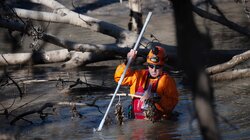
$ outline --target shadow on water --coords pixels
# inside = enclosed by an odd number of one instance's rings
[[[144,120],[130,120],[124,123],[124,125],[120,126],[115,125],[110,127],[104,127],[102,131],[100,132],[95,132],[94,134],[94,138],[107,139],[119,139],[123,140],[134,139],[157,139],[161,140],[180,139],[179,136],[181,136],[177,133],[176,128],[178,127],[175,122],[168,121],[152,123],[148,121]]]

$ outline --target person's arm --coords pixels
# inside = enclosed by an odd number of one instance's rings
[[[167,77],[163,82],[159,83],[161,85],[157,85],[164,89],[161,89],[163,93],[161,96],[161,99],[159,103],[161,108],[160,111],[161,111],[165,114],[171,113],[173,109],[174,109],[178,102],[179,94],[176,87],[176,83],[175,83],[174,79],[168,76]]]
[[[126,72],[125,76],[122,82],[122,85],[132,85],[133,81],[134,83],[135,78],[134,74],[135,72],[129,68],[128,68]],[[115,72],[114,76],[114,80],[117,82],[119,81],[122,75],[124,70],[125,70],[126,66],[126,65],[127,64],[123,63],[119,65],[118,65]],[[128,61],[129,57],[132,57],[133,60],[132,61],[135,59],[137,52],[133,50],[129,50],[131,51],[127,54],[127,59]]]

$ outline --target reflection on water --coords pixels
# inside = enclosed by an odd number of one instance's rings
[[[93,135],[97,138],[109,139],[113,139],[125,140],[132,139],[160,139],[164,140],[169,139],[180,139],[177,137],[181,136],[177,133],[176,129],[177,127],[176,123],[170,122],[169,121],[152,123],[148,121],[144,120],[128,120],[124,125],[120,126],[115,125],[108,127],[104,128],[101,132],[97,132]]]
[[[17,136],[20,139],[33,139],[37,138],[42,139],[85,139],[89,140],[98,139],[121,140],[136,139],[145,140],[158,139],[162,140],[181,139],[202,139],[200,135],[196,119],[194,119],[194,112],[192,108],[191,91],[180,83],[181,77],[177,76],[175,77],[180,95],[180,102],[174,110],[180,114],[176,119],[153,123],[145,120],[130,120],[126,119],[123,125],[119,126],[115,120],[114,109],[115,104],[118,102],[118,96],[114,101],[109,114],[107,122],[101,132],[93,132],[93,128],[97,128],[103,116],[96,107],[92,106],[77,107],[77,111],[82,114],[83,118],[72,117],[72,108],[69,106],[56,106],[54,112],[50,111],[53,109],[47,109],[46,112],[52,112],[53,115],[49,115],[43,122],[39,117],[39,115],[35,114],[25,117],[26,119],[31,120],[33,124],[28,123],[22,120],[18,121],[15,126],[10,126],[7,122],[13,119],[13,115],[8,121],[4,116],[0,115],[2,123],[1,126],[0,133],[10,133]],[[83,84],[78,85],[66,93],[62,93],[62,90],[56,88],[57,81],[50,81],[39,83],[31,83],[27,85],[27,93],[21,101],[14,103],[17,107],[41,95],[41,97],[19,110],[12,112],[16,115],[21,112],[45,103],[52,101],[69,101],[87,103],[91,103],[98,97],[105,94],[113,93],[115,88],[117,85],[113,80],[114,67],[108,67],[90,66],[78,71],[59,71],[55,69],[45,68],[35,68],[34,73],[28,73],[27,70],[19,71],[11,76],[21,80],[30,79],[36,77],[48,79],[55,79],[59,77],[66,80],[74,81],[78,78],[85,82],[92,84],[92,89],[89,85]],[[249,137],[249,118],[246,113],[240,114],[246,116],[240,116],[236,114],[233,117],[227,110],[226,99],[219,98],[218,103],[217,110],[233,122],[237,123],[241,131],[232,129],[228,124],[220,120],[220,126],[223,131],[223,137],[226,138],[232,137],[236,139],[245,138]],[[102,97],[95,101],[101,112],[105,112],[110,101],[111,97]],[[120,97],[126,116],[126,109],[130,101],[130,97]],[[121,87],[120,94],[129,91],[127,87]],[[63,86],[67,87],[71,83],[67,83]],[[101,85],[98,88],[93,85]],[[43,69],[41,74],[39,69]],[[101,86],[105,87],[102,90]]]

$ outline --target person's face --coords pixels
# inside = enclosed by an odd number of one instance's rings
[[[162,72],[162,70],[163,66],[159,65],[148,64],[148,69],[151,76],[151,77],[155,78],[159,76]]]

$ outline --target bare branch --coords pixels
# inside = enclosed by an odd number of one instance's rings
[[[54,106],[54,104],[52,103],[47,103],[45,104],[38,109],[36,109],[23,113],[19,115],[10,122],[11,125],[14,125],[16,122],[17,121],[28,115],[32,114],[37,113],[41,115],[43,112],[43,110],[49,107],[50,107],[50,108]]]
[[[208,0],[209,3],[212,7],[214,9],[222,16],[220,17],[226,18],[224,14],[223,13],[215,3],[214,0]]]
[[[250,50],[247,51],[241,54],[237,55],[236,55],[230,60],[229,61],[222,64],[220,64],[210,67],[206,69],[209,74],[213,74],[221,72],[233,67],[249,59],[250,59]]]
[[[248,28],[245,28],[225,18],[224,17],[215,15],[207,12],[195,6],[192,6],[192,9],[195,13],[204,18],[206,18],[219,23],[223,25],[228,27],[229,28],[242,34],[248,36],[250,36],[250,30],[249,32]]]
[[[6,75],[14,84],[17,88],[19,92],[20,98],[24,97],[23,96],[23,93],[20,87],[16,81],[14,80],[6,73]]]

